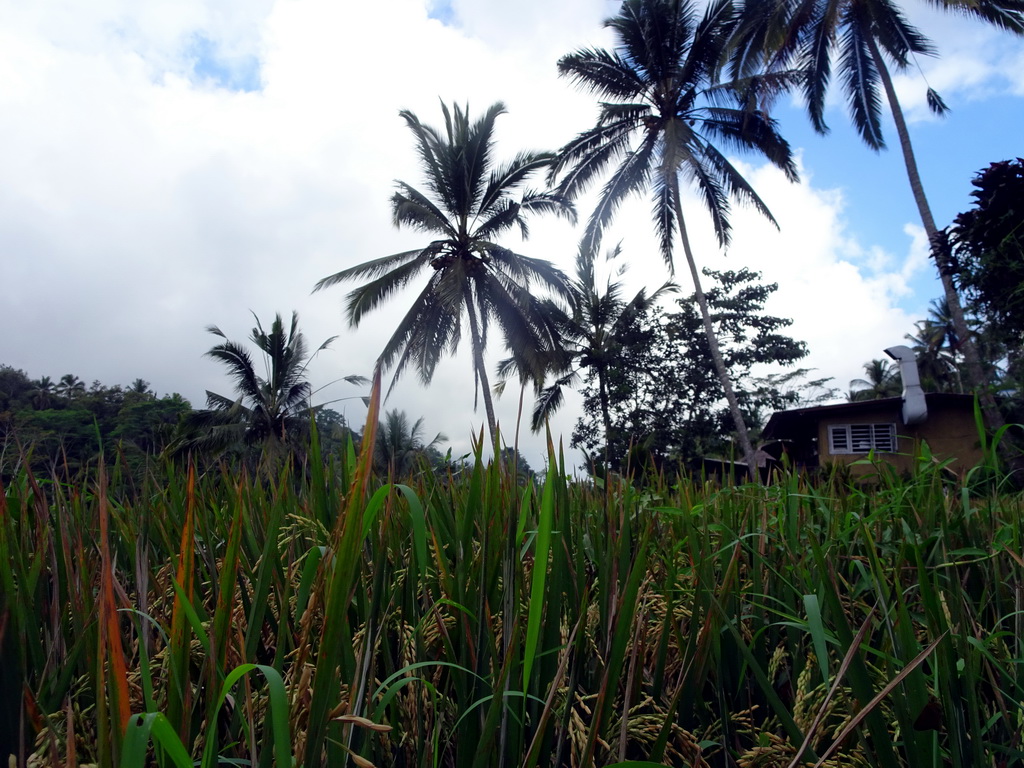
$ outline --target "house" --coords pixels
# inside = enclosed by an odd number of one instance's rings
[[[778,459],[785,452],[794,466],[809,469],[836,463],[850,465],[852,474],[868,474],[876,471],[869,465],[856,465],[872,451],[876,459],[884,460],[899,470],[911,470],[921,441],[926,442],[933,455],[940,460],[950,459],[953,471],[965,471],[980,462],[982,458],[974,412],[974,395],[939,393],[923,393],[913,352],[905,346],[897,346],[884,351],[899,362],[904,394],[898,397],[805,408],[776,412],[769,420],[762,433],[763,447]]]

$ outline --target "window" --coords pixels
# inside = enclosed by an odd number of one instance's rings
[[[865,454],[871,451],[891,453],[896,451],[897,441],[894,423],[886,423],[882,424],[862,424],[828,425],[830,454]]]

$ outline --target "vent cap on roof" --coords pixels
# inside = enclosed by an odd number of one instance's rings
[[[906,425],[919,424],[927,419],[927,405],[920,379],[916,358],[913,351],[905,345],[899,345],[884,350],[886,354],[898,362],[903,386],[902,396],[903,400],[902,415],[903,420]]]

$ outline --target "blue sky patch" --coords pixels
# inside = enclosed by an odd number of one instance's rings
[[[446,26],[452,26],[455,20],[455,14],[453,9],[451,0],[434,0],[428,4],[428,17],[439,21]]]
[[[261,90],[260,61],[255,55],[223,55],[217,43],[204,35],[198,34],[193,37],[190,52],[193,64],[192,73],[197,80],[213,83],[216,87],[238,92],[251,92]]]

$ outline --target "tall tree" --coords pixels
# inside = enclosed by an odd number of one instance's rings
[[[37,410],[45,410],[50,408],[56,393],[56,386],[49,376],[44,376],[39,379],[34,381],[31,396],[33,407]]]
[[[621,345],[621,336],[635,319],[644,312],[663,294],[678,289],[673,283],[665,283],[650,295],[643,288],[628,300],[622,295],[622,286],[610,276],[602,290],[598,283],[595,251],[581,246],[576,258],[574,279],[569,283],[570,295],[568,310],[550,301],[549,310],[562,339],[562,350],[552,363],[555,381],[540,392],[532,416],[532,430],[543,430],[544,422],[563,404],[565,387],[579,385],[582,371],[592,372],[597,389],[606,445],[610,439],[611,426],[607,385],[607,371],[614,362]],[[621,245],[606,252],[606,260],[610,262],[621,256]],[[625,269],[621,266],[615,277],[621,277]]]
[[[440,432],[428,443],[424,442],[423,417],[412,422],[404,411],[393,409],[386,412],[383,419],[380,423],[374,448],[374,465],[378,472],[389,475],[396,480],[406,477],[416,466],[418,460],[428,455],[428,451],[448,438]]]
[[[979,172],[972,181],[973,206],[956,217],[952,226],[947,230],[954,249],[957,278],[979,314],[999,337],[1010,346],[1019,349],[1024,343],[1024,159],[1018,158],[1014,161],[995,162]]]
[[[893,117],[912,193],[930,243],[948,306],[960,337],[970,382],[979,393],[991,428],[1003,422],[986,382],[981,360],[973,342],[954,281],[949,247],[936,225],[924,190],[905,117],[893,84],[890,68],[898,72],[908,69],[916,55],[936,55],[932,42],[908,22],[898,3],[887,0],[747,0],[734,43],[735,62],[738,73],[767,62],[772,69],[787,68],[796,64],[807,71],[802,88],[811,122],[821,134],[828,130],[824,117],[826,97],[831,82],[833,62],[837,61],[843,90],[854,127],[868,146],[877,151],[885,146],[881,130],[882,92]],[[939,8],[979,19],[1017,34],[1024,34],[1024,0],[946,0],[931,3]],[[944,114],[948,110],[938,95],[929,87],[926,100],[934,112]]]
[[[949,309],[948,303],[943,299],[935,299],[930,304],[928,317],[915,322],[915,334],[907,334],[906,338],[915,354],[922,383],[926,391],[943,392],[962,392],[963,388],[960,375],[962,343]],[[972,329],[971,337],[975,336]]]
[[[693,465],[707,456],[730,453],[731,420],[721,383],[710,357],[708,338],[692,295],[677,301],[675,312],[666,312],[655,306],[640,314],[620,333],[619,347],[606,372],[612,438],[604,446],[595,371],[586,372],[584,389],[584,416],[577,422],[572,445],[583,448],[592,458],[607,449],[611,466],[623,469],[628,462],[642,465],[650,457],[658,464],[682,462]],[[792,321],[765,313],[764,306],[778,285],[759,283],[759,274],[746,270],[703,273],[712,280],[706,294],[717,338],[723,339],[722,354],[731,376],[744,387],[736,392],[746,421],[753,424],[773,411],[796,404],[801,398],[787,375],[779,375],[778,367],[787,368],[807,355],[806,346],[783,333]],[[772,371],[775,375],[755,379],[753,370]]]
[[[75,375],[70,373],[62,376],[57,384],[55,388],[56,393],[61,397],[72,400],[83,395],[86,391],[86,386],[84,382]]]
[[[307,367],[313,356],[328,346],[336,337],[325,340],[311,356],[298,326],[298,315],[293,311],[289,327],[277,313],[268,332],[257,318],[249,340],[263,356],[266,377],[258,374],[251,354],[243,345],[232,341],[216,326],[208,326],[208,332],[225,340],[209,350],[205,355],[224,364],[233,380],[237,395],[233,397],[207,391],[207,410],[194,412],[185,420],[184,433],[173,449],[178,452],[194,448],[201,450],[222,450],[234,445],[268,447],[277,452],[292,445],[309,425],[311,387],[306,378]],[[351,383],[365,383],[367,379],[357,376],[345,377]]]
[[[850,380],[849,401],[871,400],[897,396],[900,394],[902,386],[898,369],[893,361],[882,359],[874,359],[863,365],[865,374],[864,378]]]
[[[676,239],[681,243],[708,340],[709,351],[726,397],[735,430],[747,463],[753,462],[753,448],[714,328],[682,211],[683,186],[694,186],[711,217],[721,247],[730,240],[730,197],[751,204],[775,224],[766,205],[719,147],[759,153],[795,180],[797,172],[789,148],[770,117],[760,106],[791,81],[789,74],[758,75],[722,81],[720,66],[737,19],[732,2],[714,0],[700,17],[697,3],[686,0],[625,0],[618,15],[606,21],[619,43],[614,50],[590,48],[569,54],[559,61],[559,72],[601,99],[597,124],[562,147],[554,173],[563,177],[558,191],[575,198],[614,163],[615,168],[587,225],[584,246],[593,250],[623,199],[648,189],[652,192],[654,221],[664,259],[672,269]]]
[[[442,101],[443,131],[424,124],[409,110],[400,113],[414,136],[426,182],[426,193],[400,181],[391,201],[394,224],[430,234],[435,238],[422,247],[365,262],[319,280],[314,291],[345,281],[370,278],[346,297],[346,312],[349,324],[356,327],[366,315],[427,270],[430,276],[380,355],[377,365],[394,371],[392,387],[407,366],[415,366],[423,383],[428,385],[441,356],[456,352],[462,337],[464,319],[469,322],[475,389],[482,396],[491,439],[495,439],[497,426],[484,358],[490,324],[497,321],[506,343],[538,376],[558,343],[557,333],[536,293],[537,287],[567,297],[566,277],[545,260],[523,256],[497,243],[498,238],[516,226],[527,237],[526,214],[552,212],[573,217],[571,205],[562,196],[525,188],[530,177],[551,165],[552,154],[522,151],[510,161],[498,164],[494,158],[494,128],[497,117],[505,112],[502,103],[493,104],[477,121],[471,122],[466,108],[448,108]]]

